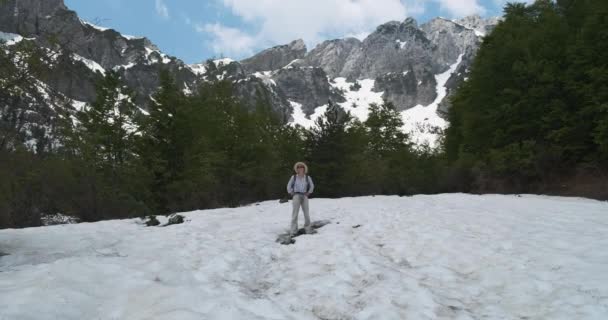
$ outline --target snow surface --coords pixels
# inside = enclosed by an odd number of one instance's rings
[[[72,58],[75,60],[83,62],[88,68],[94,72],[99,72],[103,75],[105,76],[106,71],[103,67],[96,62],[92,60],[83,57],[77,54],[73,53],[72,54]]]
[[[406,47],[407,43],[407,41],[401,41],[400,39],[396,39],[395,41],[399,46],[402,50],[403,49]]]
[[[167,227],[143,227],[141,220],[125,220],[13,230],[0,230],[0,251],[7,255],[0,257],[0,319],[385,319],[607,319],[608,312],[608,203],[584,199],[555,197],[446,194],[442,195],[405,197],[387,196],[311,200],[312,220],[328,219],[332,222],[314,235],[298,237],[295,245],[283,246],[274,242],[277,235],[287,229],[292,204],[273,201],[235,209],[217,209],[186,213],[186,223]]]
[[[440,135],[440,130],[444,130],[448,126],[448,122],[446,121],[437,114],[437,109],[440,102],[444,99],[447,94],[447,90],[445,85],[450,77],[455,71],[462,60],[462,53],[455,63],[449,67],[449,69],[443,73],[435,76],[437,85],[436,89],[437,95],[435,100],[428,106],[417,105],[402,112],[402,118],[405,126],[405,130],[410,136],[410,140],[419,146],[423,145],[427,145],[433,149],[438,146],[438,139]]]

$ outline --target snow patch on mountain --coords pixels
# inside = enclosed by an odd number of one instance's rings
[[[156,48],[151,48],[146,46],[145,48],[146,54],[146,58],[151,64],[156,63],[161,63],[166,64],[171,62],[171,60],[167,55]]]
[[[315,108],[314,113],[307,117],[302,108],[301,104],[293,101],[289,101],[293,109],[291,126],[299,125],[307,129],[310,129],[316,126],[316,122],[318,118],[322,117],[328,108],[327,104]]]
[[[74,60],[79,61],[85,64],[88,68],[94,72],[99,72],[103,75],[105,76],[106,70],[100,65],[96,62],[92,60],[83,57],[75,53],[70,54]]]
[[[144,37],[139,36],[135,36],[122,34],[121,35],[128,40],[134,40],[143,39]]]
[[[369,115],[369,106],[372,104],[380,104],[384,103],[382,98],[383,92],[377,92],[373,91],[375,81],[372,79],[357,80],[357,82],[348,82],[344,77],[338,77],[333,80],[332,86],[342,91],[346,100],[345,102],[339,104],[344,110],[349,112],[358,119],[363,122],[366,121]],[[354,89],[357,83],[361,87],[358,89]]]
[[[23,40],[24,38],[20,35],[12,33],[8,33],[0,31],[0,43],[4,43],[6,45],[10,46],[15,44]]]
[[[132,62],[125,65],[119,65],[112,68],[112,69],[116,71],[120,69],[124,69],[127,70],[135,66],[137,64],[134,62]]]
[[[80,18],[79,17],[80,22],[84,25],[86,25],[96,29],[99,31],[103,32],[111,29],[99,26],[90,22],[84,20]]]
[[[448,125],[447,121],[440,117],[437,112],[438,105],[444,99],[447,94],[447,90],[445,86],[449,78],[455,71],[462,60],[463,55],[461,53],[455,63],[450,66],[448,70],[435,76],[437,85],[436,88],[437,95],[435,100],[427,106],[418,105],[402,112],[402,118],[405,126],[405,130],[410,136],[410,140],[418,146],[427,145],[433,149],[438,147],[438,139],[442,132]]]
[[[88,103],[80,101],[73,99],[71,99],[71,104],[74,108],[75,110],[79,111],[83,111],[87,104]]]
[[[396,39],[395,41],[401,49],[404,49],[406,47],[407,43],[407,41],[401,41],[400,39]]]
[[[253,73],[253,76],[260,79],[268,86],[276,86],[276,82],[272,79],[272,71],[264,71],[260,72],[257,72]]]
[[[192,64],[188,65],[188,68],[195,74],[200,76],[204,75],[207,71],[207,68],[205,63],[201,63],[197,64]]]
[[[283,69],[287,69],[292,68],[298,63],[302,62],[302,59],[295,59],[293,60],[288,64],[284,67],[283,68]]]
[[[223,59],[219,59],[213,60],[213,64],[214,63],[216,67],[221,67],[229,64],[235,61],[235,60],[228,58],[221,58]]]
[[[50,89],[48,85],[43,82],[39,80],[35,80],[36,82],[35,86],[36,86],[38,92],[41,96],[43,100],[44,101],[48,103],[49,107],[53,108],[53,110],[56,106],[54,99],[52,98],[51,97]]]
[[[369,106],[372,104],[383,104],[382,96],[384,92],[377,92],[373,91],[375,81],[371,79],[358,80],[355,82],[348,82],[344,77],[339,77],[330,81],[330,85],[334,88],[342,92],[346,101],[338,104],[338,105],[353,116],[361,121],[366,121],[369,115]],[[292,121],[293,124],[298,124],[306,128],[311,128],[315,126],[315,120],[323,115],[328,108],[327,104],[315,108],[314,113],[307,118],[301,107],[301,104],[291,101],[290,102],[293,108]]]
[[[305,128],[310,128],[314,126],[315,125],[313,120],[309,118],[307,118],[303,110],[302,109],[302,105],[299,103],[293,101],[289,101],[293,109],[292,117],[293,119],[291,123],[292,126],[299,125],[303,126]]]

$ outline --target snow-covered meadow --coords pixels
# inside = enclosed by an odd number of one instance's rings
[[[608,319],[608,203],[584,199],[524,195],[520,196],[446,194],[442,195],[405,197],[388,196],[310,200],[313,220],[329,219],[332,223],[318,230],[318,234],[300,236],[294,245],[283,246],[275,243],[276,236],[287,229],[291,204],[271,201],[240,208],[209,210],[186,213],[187,223],[165,227],[144,227],[138,219],[0,231],[0,251],[9,254],[0,257],[0,319],[385,319]]]

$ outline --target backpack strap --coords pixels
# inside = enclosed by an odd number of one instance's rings
[[[310,183],[309,180],[310,182],[309,178],[310,179],[308,175],[306,175],[306,192],[308,193],[310,190]]]
[[[310,179],[308,175],[305,175],[306,181],[306,192],[309,192],[310,186],[309,179]],[[294,174],[293,176],[293,180],[291,185],[291,189],[295,191],[295,186],[297,175]]]

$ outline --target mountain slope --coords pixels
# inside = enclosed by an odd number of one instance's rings
[[[608,244],[607,203],[584,199],[552,197],[447,194],[434,196],[316,199],[311,202],[313,220],[329,219],[332,223],[320,229],[318,234],[298,237],[295,245],[283,246],[274,242],[277,235],[287,229],[290,204],[268,202],[241,208],[188,212],[186,224],[145,228],[138,219],[18,230],[0,230],[0,251],[9,254],[0,258],[0,294],[11,299],[0,299],[0,319],[250,319],[455,319],[604,319],[608,314],[608,275],[605,270],[608,259],[604,249]]]
[[[314,125],[312,119],[326,107],[328,100],[341,104],[345,110],[352,109],[359,119],[365,120],[370,102],[378,102],[378,95],[394,104],[399,111],[434,105],[428,117],[409,124],[409,128],[427,128],[410,132],[414,143],[436,145],[437,133],[446,127],[436,125],[449,107],[446,99],[465,78],[483,35],[490,31],[497,21],[474,16],[455,21],[437,18],[419,26],[415,19],[409,18],[402,22],[392,21],[380,26],[362,41],[352,38],[325,41],[308,52],[302,39],[268,49],[242,61],[220,60],[187,65],[177,58],[168,56],[146,38],[133,37],[83,21],[60,0],[45,1],[29,0],[7,0],[0,3],[0,32],[14,34],[28,39],[40,48],[57,57],[58,64],[48,71],[49,76],[40,80],[48,90],[45,94],[66,102],[59,107],[51,101],[41,102],[48,109],[66,109],[67,113],[95,100],[95,83],[109,71],[116,71],[128,87],[135,92],[137,104],[144,110],[148,108],[150,97],[158,88],[160,70],[168,70],[182,90],[188,94],[196,92],[202,82],[228,80],[234,84],[234,93],[249,107],[254,109],[258,96],[266,97],[282,120],[307,126]],[[453,67],[459,56],[460,62],[442,86],[438,86],[436,76]],[[362,93],[357,93],[357,80],[369,84]],[[28,140],[39,142],[25,131],[20,133]],[[446,93],[439,102],[435,101],[444,86]],[[338,78],[344,78],[345,84],[338,87],[334,84]],[[352,100],[354,96],[375,97],[368,99]],[[25,110],[28,106],[13,106],[12,109]],[[53,126],[43,121],[37,127]]]
[[[449,107],[448,99],[461,82],[465,80],[467,73],[484,35],[492,30],[498,19],[483,19],[478,16],[472,16],[456,21],[438,18],[419,26],[415,19],[409,18],[402,22],[392,21],[380,26],[362,41],[352,38],[331,40],[323,42],[304,55],[302,51],[288,50],[293,44],[272,48],[240,62],[248,65],[258,60],[255,70],[260,71],[277,83],[294,107],[292,121],[306,127],[314,126],[314,121],[326,108],[325,98],[330,98],[361,120],[367,119],[369,103],[377,103],[385,99],[393,103],[397,110],[401,111],[406,125],[405,129],[410,133],[413,142],[420,145],[427,144],[436,148],[438,135],[448,125],[443,118]],[[283,61],[282,66],[289,58],[277,58],[283,51],[295,60],[283,67],[271,71],[269,61]],[[414,108],[424,108],[424,117],[412,118],[406,110]],[[300,74],[305,68],[318,68],[316,78],[305,77]],[[291,69],[294,76],[286,79],[280,75],[284,69]],[[347,98],[355,96],[375,97],[381,95],[381,100],[375,98],[354,100]],[[360,82],[372,83],[359,93]],[[326,94],[337,89],[341,99],[334,94]],[[338,89],[334,82],[345,82]],[[329,78],[328,82],[322,81],[323,76]],[[441,84],[436,80],[441,75]],[[302,93],[297,96],[293,92]]]

